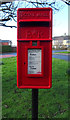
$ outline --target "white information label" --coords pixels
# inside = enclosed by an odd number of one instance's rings
[[[41,49],[28,49],[28,74],[41,74]]]

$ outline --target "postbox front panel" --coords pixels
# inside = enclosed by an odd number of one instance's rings
[[[18,19],[17,26],[18,24],[17,35],[18,33],[17,38],[17,84],[18,88],[39,88],[46,89],[51,88],[52,84],[52,30],[51,32],[52,28],[52,9],[50,8],[27,8],[29,9],[25,8],[27,9],[18,9]],[[34,41],[37,44],[35,45],[34,46]],[[40,20],[40,24],[39,22]],[[33,17],[34,16],[36,17]]]

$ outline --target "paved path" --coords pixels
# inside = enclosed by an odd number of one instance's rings
[[[68,50],[53,50],[52,53],[52,57],[55,58],[62,59],[63,60],[70,61],[70,54],[62,53],[57,53],[59,52],[63,52]]]
[[[67,54],[63,55],[65,54],[52,54],[52,57],[55,58],[62,59],[63,60],[70,61],[70,55],[65,55]]]
[[[63,54],[59,53],[61,54],[55,53],[55,51],[52,52],[52,57],[55,58],[62,59],[68,61],[70,61],[70,54]],[[6,54],[7,53],[1,55],[0,53],[0,58],[4,58],[13,57],[17,56],[17,53],[8,53]],[[58,52],[58,51],[57,50],[57,52]]]
[[[18,55],[15,53],[6,53],[1,55],[0,53],[0,58],[3,58],[14,57]]]

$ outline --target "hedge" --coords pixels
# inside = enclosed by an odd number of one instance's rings
[[[12,52],[12,47],[7,45],[5,46],[6,45],[2,46],[2,53],[11,52]]]

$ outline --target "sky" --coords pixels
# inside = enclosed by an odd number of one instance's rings
[[[53,15],[53,36],[58,36],[66,34],[64,33],[68,34],[68,5],[64,4],[63,8],[56,14]]]
[[[68,5],[64,4],[63,5],[61,9],[59,9],[61,10],[55,13],[53,13],[53,29],[52,30],[53,36],[60,36],[65,34],[65,32],[68,36]],[[0,39],[3,40],[11,40],[12,42],[12,46],[17,46],[17,28],[12,28],[4,27],[0,26]],[[9,26],[10,24],[13,25],[18,24],[13,21],[12,22],[8,22]]]

